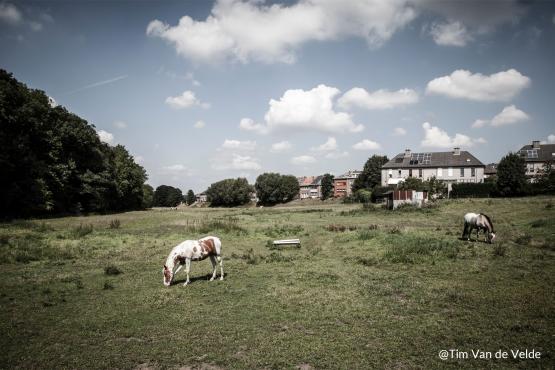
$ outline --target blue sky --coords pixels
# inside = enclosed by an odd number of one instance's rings
[[[104,141],[124,144],[147,170],[151,186],[166,184],[202,192],[212,181],[245,175],[252,183],[261,172],[274,171],[295,175],[340,174],[349,169],[360,169],[368,157],[374,154],[393,156],[407,148],[417,151],[446,151],[457,145],[472,152],[484,163],[493,162],[533,140],[555,142],[555,128],[552,109],[555,93],[555,3],[547,1],[472,1],[398,0],[337,1],[321,0],[276,2],[250,1],[16,1],[0,1],[0,66],[31,87],[42,89],[60,105],[93,123]]]

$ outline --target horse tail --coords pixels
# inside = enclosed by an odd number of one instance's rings
[[[487,219],[488,222],[491,227],[491,232],[494,233],[494,227],[492,222],[490,218],[485,214],[480,214],[483,216]]]

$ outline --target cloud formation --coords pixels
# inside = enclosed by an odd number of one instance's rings
[[[364,88],[355,87],[345,93],[338,101],[338,106],[345,109],[356,107],[372,110],[391,109],[399,106],[411,104],[418,102],[418,94],[413,90],[407,88],[392,92],[387,90],[381,89],[371,93],[367,92]]]
[[[223,149],[228,149],[244,151],[253,151],[256,147],[256,142],[252,141],[245,141],[233,140],[225,139],[224,142],[221,147]]]
[[[166,98],[165,103],[171,107],[175,109],[182,109],[189,108],[195,106],[199,106],[206,109],[210,107],[210,104],[201,102],[195,95],[193,91],[187,90],[180,95],[174,97],[170,97]]]
[[[511,99],[531,83],[530,79],[514,69],[500,72],[487,76],[478,73],[474,74],[466,70],[456,70],[448,76],[445,76],[434,79],[427,84],[426,93],[433,94],[443,95],[452,98],[473,100],[476,101],[507,101]]]
[[[272,144],[270,151],[274,153],[281,153],[289,151],[292,147],[291,143],[288,141],[283,141],[279,142]]]
[[[519,109],[514,105],[510,105],[503,108],[504,109],[490,120],[484,119],[477,119],[472,125],[473,128],[480,128],[489,125],[497,127],[515,124],[526,121],[530,119],[529,115],[523,111]]]
[[[324,143],[316,147],[311,148],[312,151],[319,152],[327,152],[336,150],[338,146],[337,147],[337,142],[335,138],[333,137],[328,137],[327,141]]]
[[[98,130],[97,133],[101,141],[110,145],[113,145],[114,141],[114,137],[113,134],[108,132],[104,130]]]
[[[402,28],[416,17],[416,12],[409,0],[382,1],[376,0],[367,0],[343,2],[320,0],[300,1],[291,5],[273,4],[268,6],[262,1],[219,0],[214,5],[209,16],[203,21],[197,21],[187,15],[183,16],[175,27],[155,19],[149,23],[146,30],[147,35],[160,38],[171,44],[180,55],[196,62],[210,62],[228,60],[246,63],[251,61],[293,63],[296,57],[295,51],[306,42],[334,40],[349,37],[364,38],[370,47],[378,47],[391,38],[396,31]]]
[[[358,150],[377,150],[381,148],[380,144],[374,141],[367,139],[365,139],[353,145],[353,149]]]
[[[221,147],[217,149],[218,155],[211,160],[213,169],[220,170],[259,170],[261,167],[257,158],[253,157],[253,152],[255,151],[257,144],[253,141],[244,141],[229,139],[225,139]]]
[[[471,147],[475,144],[485,143],[486,139],[480,138],[474,139],[466,135],[458,133],[453,137],[450,137],[446,131],[436,126],[432,126],[429,122],[425,122],[422,126],[425,132],[425,136],[420,145],[424,147],[437,148]]]
[[[114,123],[113,123],[115,127],[119,129],[123,129],[127,128],[127,123],[123,121],[117,120],[119,121],[114,121]]]
[[[201,120],[199,120],[194,124],[194,128],[199,129],[201,129],[205,127],[205,122]]]
[[[313,156],[305,155],[300,155],[302,156],[297,156],[292,158],[290,162],[291,164],[298,165],[304,165],[311,164],[316,162],[316,160]]]
[[[398,127],[394,129],[394,131],[393,135],[396,136],[402,136],[406,135],[407,131],[403,128],[402,127]]]
[[[14,5],[10,3],[6,3],[2,2],[0,5],[0,22],[6,23],[11,25],[15,25],[19,24],[23,21],[23,17],[21,13],[18,8]]]
[[[455,21],[454,22],[442,23],[435,23],[431,25],[430,32],[436,44],[444,46],[454,46],[461,47],[466,45],[472,39],[465,26],[461,22]]]
[[[323,85],[319,85],[316,87],[307,91],[299,89],[287,90],[279,100],[270,99],[269,108],[264,118],[266,124],[255,123],[251,118],[245,118],[241,120],[239,127],[244,130],[265,133],[274,131],[290,129],[312,131],[318,131],[332,133],[344,133],[348,132],[355,133],[363,130],[363,125],[353,123],[351,114],[343,112],[336,112],[334,109],[334,98],[341,92],[336,88]]]

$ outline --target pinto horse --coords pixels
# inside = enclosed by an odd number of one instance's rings
[[[189,275],[191,261],[203,260],[209,257],[211,261],[213,270],[210,281],[214,280],[216,276],[216,260],[220,263],[221,275],[220,280],[224,280],[224,274],[221,253],[221,242],[219,238],[212,236],[208,236],[198,240],[186,240],[173,248],[169,255],[163,268],[163,282],[165,286],[170,286],[174,276],[184,265],[187,277],[184,287],[190,282]],[[175,265],[179,265],[178,268],[174,272]]]
[[[496,237],[491,219],[485,214],[467,213],[464,217],[464,228],[463,230],[462,239],[470,240],[471,233],[473,229],[476,229],[476,237],[478,240],[478,237],[480,230],[483,230],[485,234],[485,242],[492,243]]]

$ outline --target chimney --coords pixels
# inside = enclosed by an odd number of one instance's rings
[[[534,149],[540,149],[540,141],[536,140],[534,141],[532,141],[533,150]]]
[[[459,147],[455,147],[453,151],[453,155],[460,155],[460,149]]]
[[[410,158],[411,156],[411,150],[409,149],[405,149],[404,158]]]

